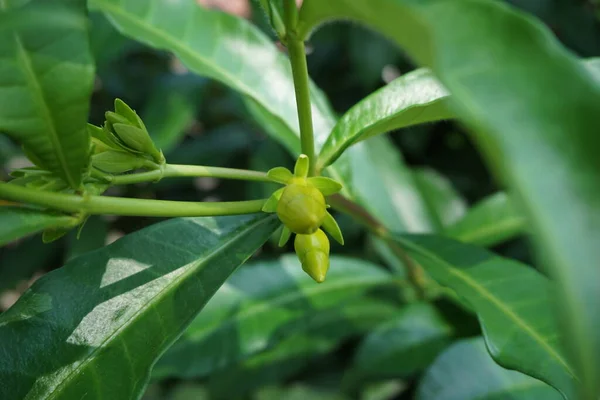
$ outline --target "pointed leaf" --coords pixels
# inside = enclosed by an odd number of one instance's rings
[[[565,343],[581,380],[579,399],[597,399],[600,395],[600,335],[596,334],[600,325],[600,290],[600,270],[597,266],[600,259],[600,160],[596,150],[600,148],[600,137],[591,127],[600,126],[600,84],[588,66],[575,57],[573,52],[564,48],[548,27],[503,2],[482,0],[355,0],[304,0],[297,32],[304,40],[316,26],[333,19],[355,20],[370,26],[394,41],[418,64],[429,68],[452,95],[450,101],[457,118],[468,127],[473,139],[482,150],[489,166],[503,182],[527,218],[542,266],[557,279],[562,328],[569,340]],[[489,54],[502,55],[497,59]]]
[[[289,240],[291,236],[292,232],[291,231],[287,226],[283,225],[282,224],[282,229],[280,239],[279,237],[278,245],[279,247],[283,247]]]
[[[309,168],[309,160],[307,156],[303,154],[301,154],[298,158],[295,164],[294,171],[294,176],[296,177],[305,178],[308,176]]]
[[[276,212],[277,207],[279,200],[281,197],[285,188],[281,188],[272,193],[272,194],[267,200],[263,206],[262,209],[263,212],[271,213]]]
[[[330,335],[337,342],[391,315],[397,307],[393,301],[384,301],[377,295],[395,286],[394,279],[390,274],[375,265],[361,260],[332,255],[330,272],[326,281],[318,285],[304,273],[295,255],[290,254],[273,261],[263,261],[243,267],[225,284],[177,342],[156,365],[154,372],[155,377],[183,377],[187,378],[207,376],[216,370],[233,364],[269,349],[273,349],[290,338],[307,336],[316,340],[323,335]],[[352,316],[362,302],[372,310],[375,303],[379,305],[380,311],[362,320]]]
[[[15,240],[41,231],[47,229],[76,226],[77,218],[66,215],[57,214],[36,210],[19,207],[0,206],[0,247]]]
[[[10,19],[11,14],[46,6],[43,12],[55,14],[57,18],[53,24],[39,23],[34,19],[16,26],[14,30],[0,30],[0,57],[3,61],[0,76],[0,130],[23,144],[34,157],[36,163],[52,171],[62,178],[73,188],[79,188],[84,170],[88,166],[90,140],[86,127],[90,97],[94,79],[94,66],[88,43],[86,5],[84,0],[68,1],[52,0],[24,2],[11,0],[0,2],[0,14]]]
[[[514,237],[524,232],[526,228],[526,222],[524,216],[516,208],[514,203],[506,193],[499,192],[482,200],[473,206],[463,218],[445,229],[445,234],[451,237],[464,242],[476,244],[482,246],[492,246]]]
[[[337,193],[342,190],[343,186],[338,182],[330,178],[319,176],[317,177],[312,177],[308,178],[308,182],[309,182],[322,192],[324,196],[328,196]]]
[[[532,268],[515,261],[499,257],[481,248],[436,236],[407,236],[396,236],[396,239],[433,279],[452,290],[469,304],[478,317],[489,349],[496,362],[508,368],[517,370],[544,381],[554,387],[569,399],[576,399],[575,390],[580,383],[561,346],[561,339],[554,311],[556,289],[549,280]]]
[[[324,144],[319,155],[317,166],[319,170],[333,163],[349,146],[373,136],[408,126],[451,118],[455,115],[448,108],[448,93],[428,69],[420,69],[399,77],[387,85],[363,99],[343,115],[338,122]]]
[[[334,238],[339,244],[344,245],[344,241],[342,233],[337,222],[333,216],[328,212],[327,212],[322,226],[324,230]]]
[[[440,356],[427,371],[421,380],[417,389],[415,399],[420,400],[498,400],[502,399],[521,400],[543,399],[548,400],[561,400],[562,396],[555,390],[542,382],[515,371],[506,370],[493,362],[486,349],[484,341],[480,338],[475,338],[457,342]]]
[[[0,376],[3,383],[0,387],[0,399],[44,398],[84,398],[93,390],[110,399],[140,398],[148,381],[150,370],[156,360],[182,332],[234,270],[254,253],[276,229],[278,222],[275,217],[259,214],[241,217],[172,219],[131,234],[100,250],[78,257],[64,267],[49,273],[35,283],[14,306],[0,316]]]
[[[285,184],[289,182],[293,177],[293,173],[286,168],[282,167],[277,167],[272,169],[267,172],[267,176],[272,180],[279,183]]]

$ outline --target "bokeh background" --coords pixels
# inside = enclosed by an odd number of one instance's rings
[[[253,120],[239,95],[221,84],[189,73],[181,63],[166,52],[159,52],[121,36],[101,15],[91,14],[91,41],[97,64],[97,76],[89,121],[100,125],[105,111],[111,109],[114,98],[122,98],[142,116],[151,134],[170,162],[266,170],[279,165],[291,166],[293,161],[284,149],[269,138]],[[402,51],[377,34],[354,24],[331,24],[318,31],[307,46],[309,70],[313,79],[329,98],[336,112],[341,114],[362,98],[399,76],[415,68]],[[408,128],[389,134],[391,156],[399,168],[423,168],[437,173],[448,187],[460,196],[459,209],[474,203],[499,189],[461,126],[451,121]],[[0,312],[8,308],[35,279],[78,255],[110,243],[124,235],[154,223],[160,219],[93,217],[88,222],[78,240],[73,232],[57,242],[45,245],[38,236],[24,239],[0,249]],[[535,15],[546,23],[566,46],[581,57],[600,56],[600,30],[596,8],[592,1],[576,0],[510,0],[512,4]],[[164,181],[154,185],[137,185],[110,189],[109,195],[148,198],[202,201],[225,201],[261,197],[269,194],[274,188],[266,184],[253,184],[200,178]],[[287,388],[285,396],[279,387],[267,387],[269,379],[248,390],[248,396],[255,398],[319,398],[309,387],[315,384],[335,387],[340,378],[335,372],[344,369],[357,340],[350,338],[334,351],[319,357],[276,384]],[[348,218],[340,216],[340,223],[348,245],[334,248],[337,254],[349,254],[385,264],[387,259],[381,256],[366,233]],[[198,381],[170,379],[152,384],[145,398],[198,399],[205,394]],[[198,0],[199,6],[214,7],[250,19],[276,40],[256,3],[246,0]],[[28,164],[18,146],[6,137],[0,135],[0,177],[6,181],[10,170]],[[520,237],[492,249],[504,255],[532,263],[526,238]],[[410,389],[391,385],[379,398],[410,398]],[[286,251],[270,243],[262,251],[261,257],[274,257]],[[467,319],[464,324],[466,335],[478,333],[474,321]],[[379,162],[376,156],[369,162]]]

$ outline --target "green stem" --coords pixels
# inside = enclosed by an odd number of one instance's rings
[[[256,213],[261,211],[266,199],[235,202],[194,202],[151,200],[87,195],[83,196],[62,193],[46,192],[5,183],[0,183],[0,199],[22,203],[32,204],[68,212],[82,212],[86,214],[102,214],[132,216],[159,217],[180,217],[203,216],[234,215]]]
[[[156,182],[163,178],[184,177],[208,177],[229,179],[270,182],[270,180],[264,172],[227,168],[187,165],[166,164],[162,170],[154,170],[146,172],[122,175],[114,176],[109,175],[104,178],[114,185],[119,185],[132,184],[146,182]]]
[[[301,139],[301,152],[309,157],[309,176],[315,176],[315,151],[310,94],[309,87],[309,79],[304,42],[295,35],[295,29],[297,21],[297,8],[293,0],[287,0],[284,4],[284,15],[287,29],[286,38],[286,42],[290,59],[294,84]]]

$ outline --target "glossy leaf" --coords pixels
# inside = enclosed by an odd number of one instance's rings
[[[410,305],[405,308],[394,318],[379,326],[368,334],[357,348],[347,380],[352,381],[353,385],[370,378],[393,378],[408,377],[428,366],[441,351],[450,344],[455,333],[454,328],[433,305],[423,303]]]
[[[77,219],[70,216],[50,213],[38,210],[29,209],[21,207],[16,207],[0,206],[0,247],[17,239],[48,229],[67,228],[72,227],[77,224]]]
[[[327,280],[318,286],[304,273],[295,255],[287,255],[275,261],[266,261],[247,266],[241,269],[225,284],[177,342],[157,364],[153,373],[159,377],[170,376],[190,378],[204,376],[261,352],[274,348],[287,339],[296,336],[319,337],[324,336],[337,337],[336,344],[341,338],[356,332],[364,324],[372,326],[373,320],[380,321],[394,312],[395,308],[380,301],[369,300],[369,294],[394,287],[395,283],[391,275],[378,267],[363,261],[333,256]],[[376,301],[380,312],[375,311],[376,307],[369,307],[373,317],[360,320],[352,318],[352,312],[362,304],[371,304]],[[344,306],[354,302],[358,304],[351,309]],[[335,318],[336,324],[329,324]]]
[[[533,400],[537,399],[552,400],[558,400],[562,398],[558,392],[544,383],[518,372],[507,370],[497,365],[490,357],[481,338],[474,338],[457,342],[440,356],[427,371],[419,383],[416,393],[416,400],[500,400],[504,399],[519,400]]]
[[[240,217],[173,219],[133,233],[102,249],[76,258],[65,266],[46,275],[35,283],[14,306],[0,316],[0,381],[0,399],[41,398],[83,398],[93,389],[108,399],[127,399],[140,397],[148,380],[151,367],[156,360],[176,339],[233,271],[267,240],[278,224],[275,218],[262,214]]]
[[[524,232],[526,227],[526,222],[524,216],[516,208],[510,197],[505,192],[499,192],[482,200],[473,206],[465,216],[454,224],[450,226],[445,230],[445,234],[458,240],[483,246],[493,246]]]
[[[600,138],[591,127],[600,125],[600,85],[589,69],[557,40],[548,27],[502,2],[481,0],[422,0],[329,0],[305,0],[301,10],[298,32],[304,38],[318,25],[333,19],[350,19],[370,26],[394,41],[408,53],[417,64],[430,68],[451,94],[451,106],[459,120],[468,127],[491,168],[505,184],[529,223],[542,265],[557,280],[563,331],[570,340],[565,343],[581,380],[580,399],[596,400],[600,394],[600,335],[595,334],[600,326],[600,298],[599,283],[600,235],[600,159],[597,155]]]
[[[341,117],[324,144],[318,157],[318,168],[321,169],[333,163],[343,152],[347,148],[355,143],[373,136],[401,128],[422,123],[437,121],[453,117],[453,113],[448,108],[448,93],[439,83],[427,69],[421,69],[409,73],[398,78],[359,102]]]
[[[497,256],[480,248],[437,236],[407,236],[397,236],[397,242],[440,284],[451,289],[468,304],[478,316],[490,353],[500,365],[523,372],[546,382],[554,387],[568,398],[576,399],[575,390],[579,381],[572,366],[563,351],[554,310],[556,289],[550,281],[534,269],[515,261]]]
[[[172,51],[193,72],[220,81],[253,100],[267,118],[274,118],[295,133],[299,126],[294,96],[288,96],[294,92],[289,61],[266,35],[246,20],[221,12],[200,7],[195,0],[168,1],[154,0],[140,2],[136,0],[89,0],[89,4],[93,9],[104,12],[123,34],[158,49]],[[323,96],[314,85],[311,90],[315,131],[324,136],[328,134],[334,123],[333,114]],[[277,138],[291,131],[271,131]]]
[[[94,79],[94,65],[88,43],[86,5],[84,0],[71,1],[47,0],[26,2],[10,0],[0,3],[0,12],[5,15],[29,8],[48,7],[45,12],[61,15],[62,23],[50,24],[36,23],[35,19],[26,24],[21,24],[13,30],[3,30],[0,34],[0,57],[2,64],[0,75],[0,130],[22,143],[31,154],[46,168],[61,176],[72,188],[79,188],[84,170],[88,165],[90,139],[86,129],[90,96]]]

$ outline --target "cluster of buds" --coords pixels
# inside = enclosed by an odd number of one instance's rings
[[[92,166],[106,173],[117,174],[140,168],[157,169],[166,162],[162,152],[156,148],[143,122],[136,112],[120,99],[115,99],[115,112],[108,111],[104,114],[106,119],[102,128],[88,123],[88,129],[92,138]]]
[[[276,212],[283,225],[279,246],[286,244],[292,233],[296,234],[294,245],[295,251],[302,265],[303,270],[316,281],[320,283],[324,281],[329,267],[329,259],[330,243],[322,228],[327,232],[338,242],[343,245],[344,241],[339,227],[332,215],[328,212],[325,197],[337,193],[342,189],[342,185],[335,180],[325,177],[308,177],[309,161],[307,155],[300,155],[295,165],[294,173],[283,167],[278,167],[270,170],[267,175],[272,181],[286,185],[274,192],[262,208],[264,212]]]

